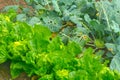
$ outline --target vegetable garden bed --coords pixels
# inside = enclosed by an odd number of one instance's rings
[[[62,0],[58,1],[54,0],[47,1],[38,1],[34,0],[32,1],[26,0],[26,3],[30,6],[30,8],[18,7],[13,6],[13,7],[8,6],[8,7],[4,9],[5,13],[0,13],[0,61],[1,65],[0,71],[3,77],[4,75],[3,70],[8,68],[8,70],[6,78],[16,79],[16,80],[25,78],[29,80],[87,80],[120,80],[120,74],[119,62],[120,58],[119,56],[120,51],[119,48],[120,44],[119,37],[120,39],[119,31],[120,33],[119,24],[119,15],[120,17],[119,10],[120,8],[118,3],[120,2],[119,0],[105,1],[100,1],[96,2],[96,0],[74,0],[76,1],[70,0],[68,4],[68,0]],[[19,8],[22,10],[18,13]],[[6,65],[10,65],[7,68]],[[6,67],[1,67],[4,65]],[[32,7],[33,11],[31,12]],[[1,79],[1,74],[0,77]]]

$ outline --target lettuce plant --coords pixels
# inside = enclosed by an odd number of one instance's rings
[[[0,63],[5,63],[8,59],[11,63],[10,62],[10,67],[11,75],[13,79],[15,78],[23,72],[27,73],[28,76],[32,77],[37,76],[38,80],[77,80],[75,79],[82,80],[87,80],[91,79],[96,80],[96,79],[103,80],[108,80],[106,79],[113,80],[118,80],[120,79],[120,75],[117,71],[111,70],[107,67],[106,63],[102,62],[100,58],[102,57],[96,55],[92,53],[95,51],[91,48],[86,48],[80,47],[82,46],[78,44],[73,41],[69,41],[67,45],[64,44],[59,36],[53,37],[52,36],[51,32],[47,27],[40,25],[37,24],[33,26],[31,26],[24,22],[14,22],[11,20],[11,16],[7,16],[7,14],[0,14],[0,26],[1,24],[0,31],[0,44],[1,42],[0,51],[0,55],[1,55],[0,59]]]

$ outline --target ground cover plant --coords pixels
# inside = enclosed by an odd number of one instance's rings
[[[1,63],[5,62],[5,61],[10,59],[12,63],[11,64],[11,73],[14,78],[22,72],[26,72],[29,76],[33,76],[37,75],[40,80],[46,80],[44,79],[53,80],[55,79],[60,80],[74,80],[78,79],[83,80],[95,79],[106,80],[118,80],[119,78],[117,72],[120,72],[120,66],[119,59],[120,54],[119,49],[120,43],[119,38],[120,40],[119,31],[120,33],[119,23],[120,11],[119,0],[73,0],[25,0],[30,8],[25,8],[19,5],[17,6],[7,6],[3,11],[11,10],[5,15],[1,15],[1,29],[1,42],[2,46],[1,47]],[[16,10],[21,9],[21,12],[17,13],[10,9]],[[45,25],[47,27],[41,27]],[[82,73],[84,75],[78,75]]]

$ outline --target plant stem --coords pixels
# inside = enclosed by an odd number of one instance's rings
[[[103,12],[105,16],[107,23],[107,27],[108,25],[109,30],[111,30],[109,19],[107,15],[107,13],[102,2],[101,1],[101,6],[103,10]],[[115,42],[115,40],[112,33],[110,33],[110,34],[112,38],[113,42]]]

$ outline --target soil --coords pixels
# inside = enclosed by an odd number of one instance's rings
[[[25,2],[23,1],[25,0],[17,0],[19,1],[15,0],[0,0],[0,10],[2,10],[5,6],[14,5],[21,5],[25,7],[27,6]]]
[[[0,80],[6,80],[10,79],[11,76],[8,74],[10,74],[10,70],[8,66],[9,66],[9,63],[3,63],[5,64],[1,64],[0,67]]]
[[[2,64],[0,64],[0,80],[13,80],[11,77],[10,72],[10,62],[6,62]],[[31,80],[25,73],[21,73],[21,75],[15,79],[14,80]]]

